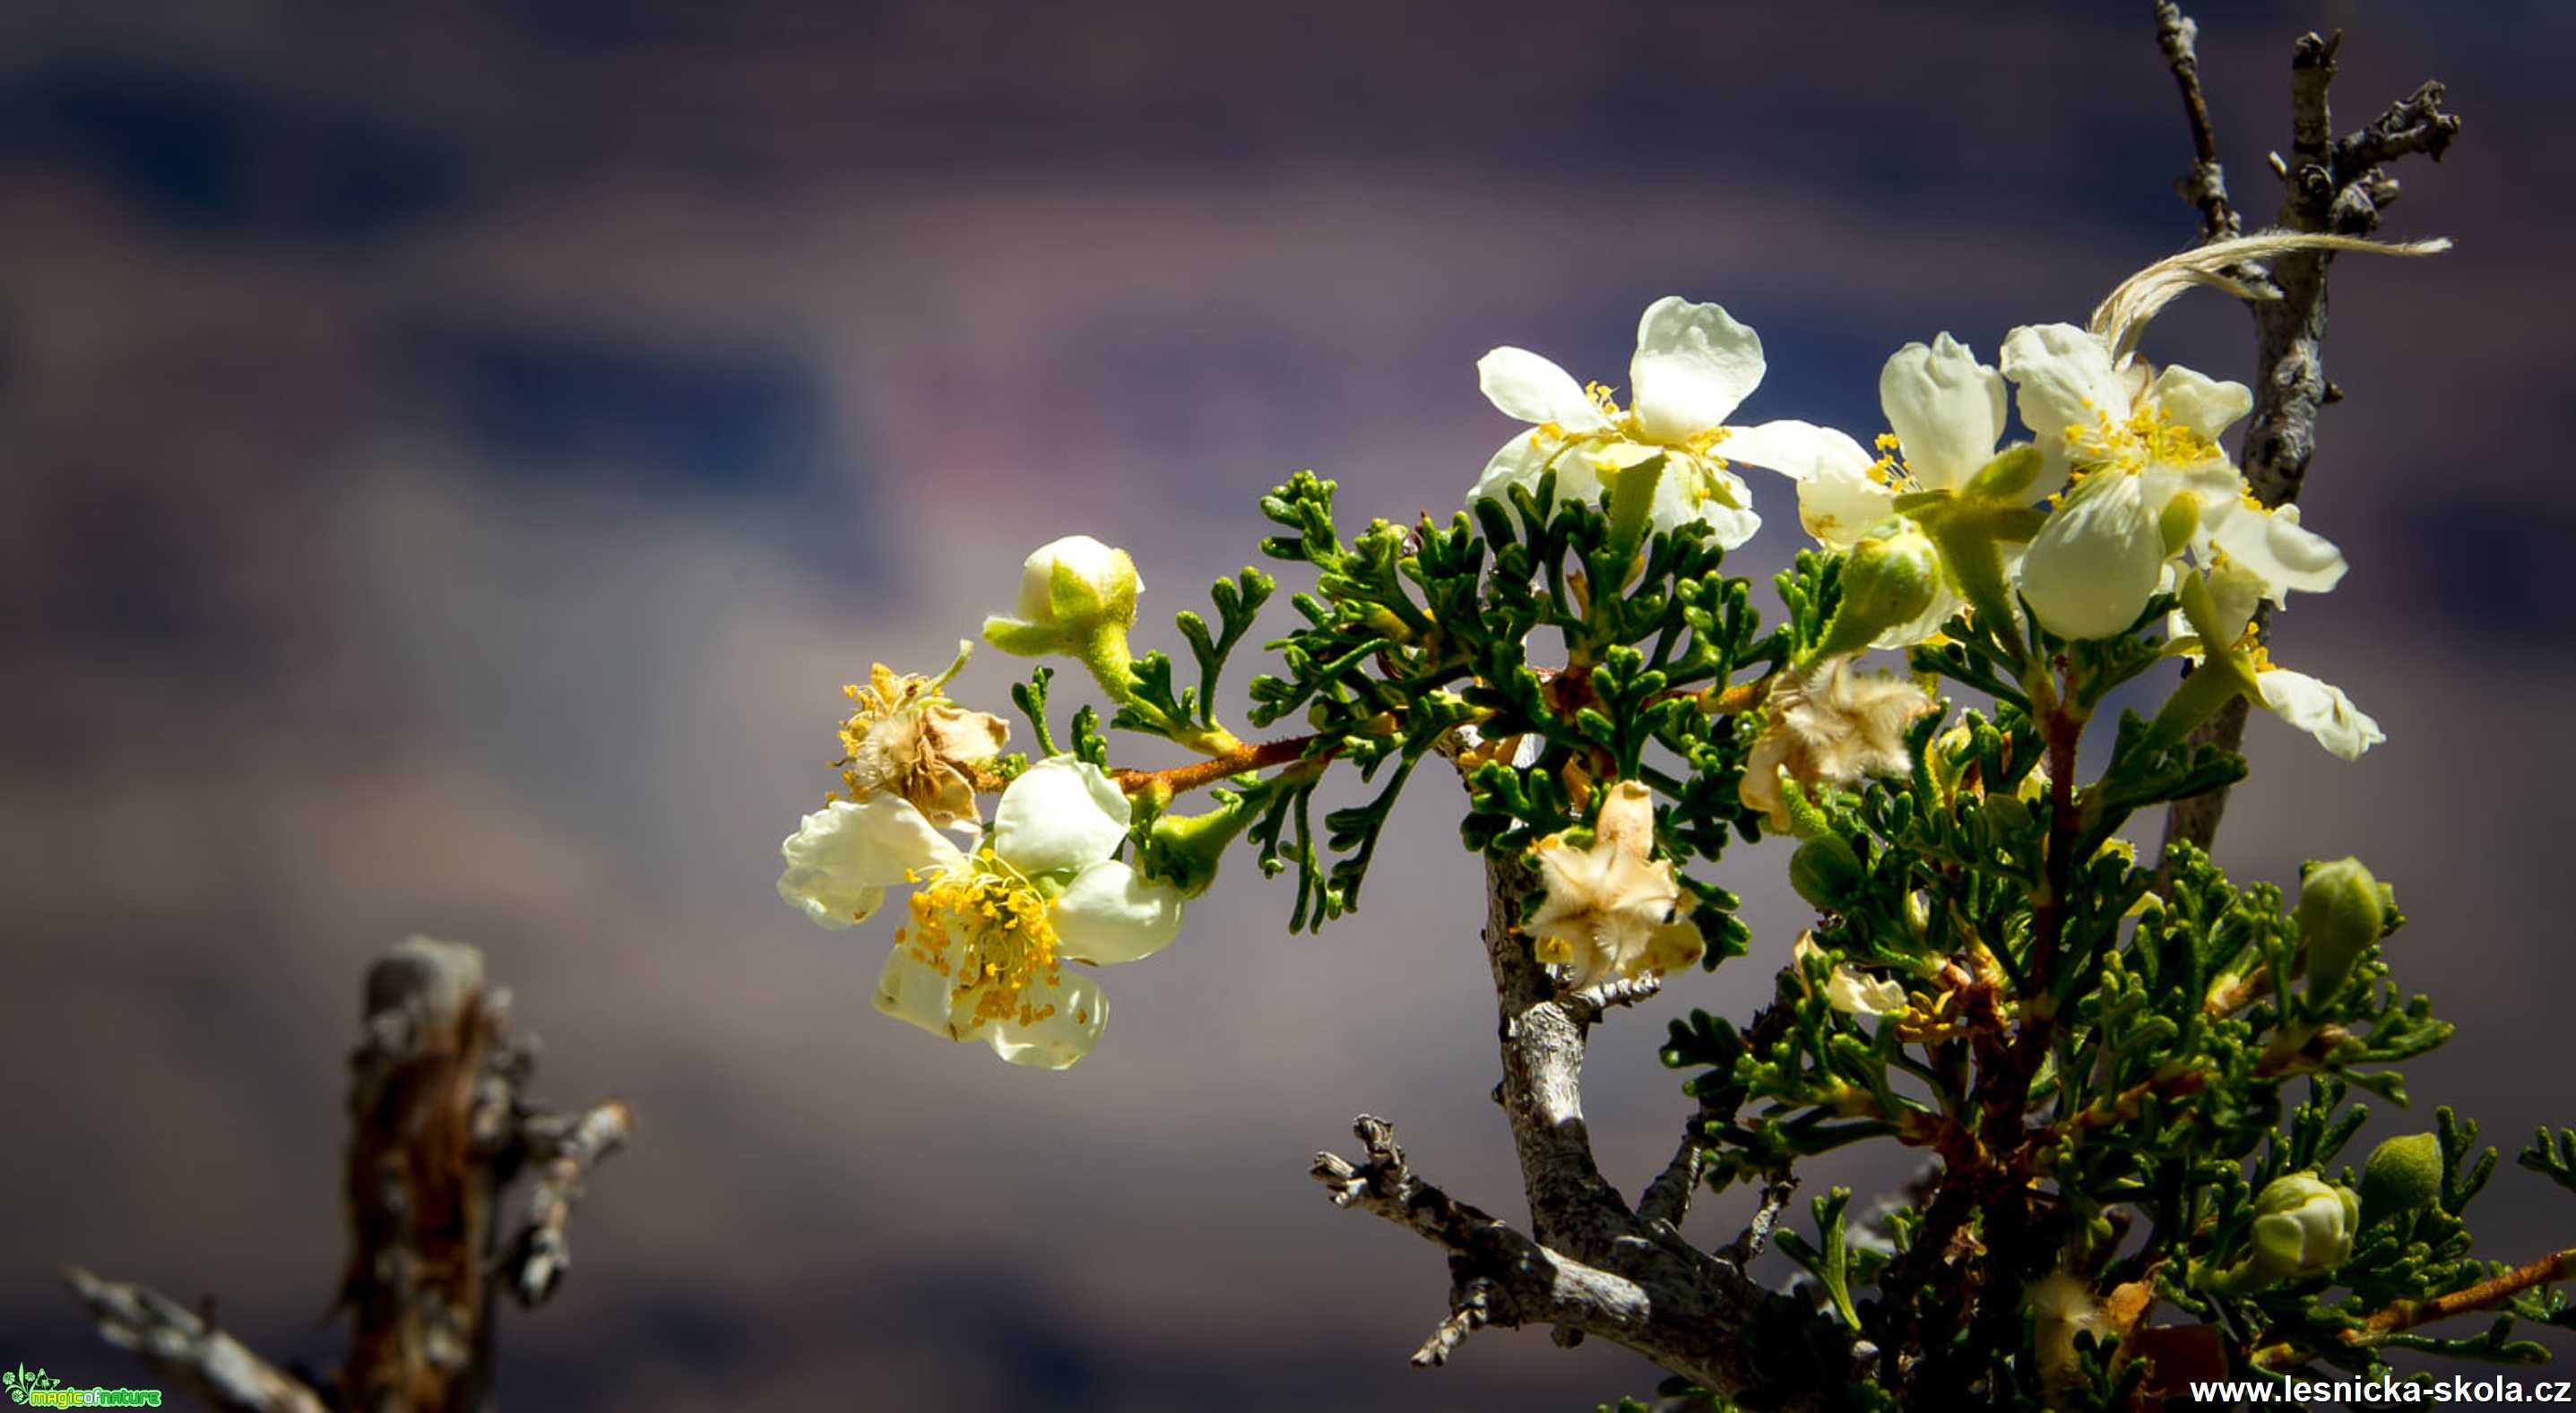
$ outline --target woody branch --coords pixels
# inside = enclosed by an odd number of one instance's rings
[[[506,1285],[524,1305],[540,1304],[558,1287],[571,1258],[566,1224],[582,1180],[626,1138],[632,1118],[614,1099],[572,1117],[541,1110],[524,1097],[534,1067],[530,1046],[502,1031],[509,995],[485,985],[481,953],[467,946],[413,937],[382,954],[367,973],[360,1042],[351,1056],[350,1135],[344,1171],[351,1246],[339,1293],[354,1319],[350,1351],[335,1377],[320,1389],[282,1371],[215,1326],[210,1305],[197,1311],[144,1286],[105,1280],[75,1266],[64,1273],[106,1340],[137,1352],[161,1375],[227,1413],[318,1413],[327,1407],[361,1407],[385,1413],[488,1409],[494,1405],[494,1288]],[[501,1197],[522,1174],[530,1177],[522,1223],[506,1242],[495,1215]]]

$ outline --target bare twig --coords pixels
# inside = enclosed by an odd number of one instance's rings
[[[2156,0],[2155,9],[2160,47],[2180,89],[2196,157],[2192,171],[2176,181],[2176,192],[2201,211],[2203,242],[2223,239],[2240,233],[2241,223],[2229,202],[2223,170],[2218,159],[2215,134],[2199,78],[2196,44],[2198,26],[2171,0]]]
[[[112,1344],[134,1351],[160,1376],[190,1392],[202,1402],[225,1413],[323,1413],[327,1406],[313,1388],[272,1366],[213,1324],[211,1319],[148,1287],[104,1280],[75,1265],[64,1270],[64,1278],[85,1305],[101,1336]]]
[[[1580,1259],[1535,1241],[1505,1222],[1413,1176],[1387,1122],[1365,1115],[1353,1125],[1368,1159],[1358,1165],[1331,1153],[1318,1153],[1312,1171],[1340,1205],[1368,1211],[1409,1229],[1450,1253],[1451,1313],[1412,1357],[1418,1368],[1443,1364],[1474,1329],[1547,1324],[1561,1331],[1607,1337],[1713,1389],[1732,1392],[1752,1383],[1754,1356],[1742,1334],[1757,1308],[1775,1297],[1751,1284],[1735,1268],[1642,1232],[1625,1232],[1608,1242],[1601,1264]],[[1796,1398],[1782,1407],[1810,1406]]]
[[[523,1306],[533,1307],[550,1298],[572,1261],[567,1230],[571,1209],[587,1173],[623,1142],[631,1127],[631,1115],[624,1103],[612,1099],[577,1117],[546,1114],[532,1116],[520,1126],[532,1160],[538,1164],[538,1174],[527,1195],[527,1223],[514,1242],[507,1264],[512,1290]]]
[[[2364,236],[2374,232],[2399,189],[2382,164],[2419,152],[2438,160],[2460,128],[2459,119],[2441,110],[2443,86],[2429,81],[2362,130],[2335,139],[2329,96],[2341,36],[2309,33],[2294,44],[2291,68],[2293,117],[2291,157],[2273,156],[2272,168],[2285,187],[2279,227],[2298,232]],[[2321,355],[2327,322],[2327,251],[2303,251],[2278,258],[2270,274],[2281,297],[2249,304],[2258,334],[2258,369],[2240,463],[2254,495],[2268,509],[2295,502],[2314,454],[2317,413],[2340,394],[2325,378]],[[2164,841],[2209,848],[2224,813],[2229,791],[2223,787],[2169,806]],[[2233,752],[2241,743],[2249,705],[2240,697],[2197,729],[2192,740]],[[2196,59],[2187,78],[2179,65],[2196,154],[2208,164],[2216,150],[2204,103],[2197,103]],[[2172,64],[2177,30],[2187,54],[2194,26],[2171,4],[2157,0],[2158,35]],[[2203,239],[2213,239],[2208,208],[2187,185],[2184,195],[2203,211]],[[2258,611],[2258,633],[2269,616]]]
[[[1793,1175],[1785,1175],[1766,1184],[1756,1211],[1743,1232],[1721,1252],[1721,1256],[1739,1267],[1747,1266],[1766,1248],[1779,1219],[1798,1187],[1798,1179]]]

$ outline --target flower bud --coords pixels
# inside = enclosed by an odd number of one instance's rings
[[[1821,911],[1838,913],[1844,911],[1864,878],[1862,864],[1850,844],[1839,836],[1827,835],[1802,843],[1792,856],[1788,876],[1797,895]]]
[[[1834,617],[1815,653],[1818,658],[1863,652],[1887,631],[1913,624],[1930,610],[1941,590],[1940,557],[1930,537],[1910,522],[1898,521],[1882,534],[1860,540],[1850,551],[1840,574],[1841,598]]]
[[[2307,987],[2310,1000],[2322,1002],[2342,987],[2365,950],[2381,935],[2387,902],[2386,891],[2357,859],[2349,858],[2312,866],[2304,872],[2296,916],[2307,950]]]
[[[2338,1267],[2348,1257],[2359,1220],[2358,1198],[2349,1190],[2323,1182],[2314,1172],[2300,1172],[2274,1179],[2256,1198],[2251,1251],[2243,1263],[2229,1274],[2227,1283],[2239,1290],[2257,1290],[2288,1278],[2321,1275]]]
[[[1082,640],[1106,627],[1122,632],[1133,624],[1141,584],[1130,555],[1089,536],[1077,535],[1054,540],[1029,556],[1023,566],[1016,617],[997,615],[986,619],[984,638],[1005,652],[1027,656],[1077,649]]]
[[[2434,1206],[2440,1199],[2446,1166],[2437,1137],[2432,1132],[2392,1137],[2379,1144],[2365,1162],[2360,1191],[2363,1226]]]

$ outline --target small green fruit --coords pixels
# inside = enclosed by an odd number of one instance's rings
[[[2387,898],[2385,890],[2357,859],[2349,858],[2311,866],[2305,873],[2295,916],[2307,949],[2308,996],[2321,1003],[2342,988],[2356,963],[2381,934]]]
[[[2430,1132],[2388,1138],[2375,1148],[2365,1162],[2360,1191],[2363,1226],[2432,1207],[2440,1200],[2445,1164],[2437,1137]]]

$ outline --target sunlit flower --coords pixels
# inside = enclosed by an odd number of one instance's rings
[[[1764,812],[1774,830],[1786,832],[1792,824],[1779,777],[1783,770],[1805,790],[1820,786],[1849,787],[1868,777],[1901,774],[1912,768],[1903,733],[1914,720],[1935,709],[1935,702],[1922,687],[1902,678],[1853,673],[1849,656],[1827,658],[1804,671],[1784,671],[1774,679],[1764,702],[1766,726],[1749,753],[1739,795],[1745,806]]]
[[[1662,457],[1648,512],[1649,527],[1663,533],[1694,521],[1709,525],[1715,544],[1731,550],[1748,540],[1759,526],[1745,483],[1729,469],[1729,458],[1786,470],[1813,460],[1822,429],[1794,420],[1732,428],[1725,421],[1761,381],[1766,368],[1759,338],[1720,307],[1667,296],[1650,305],[1642,316],[1630,372],[1632,407],[1622,411],[1604,384],[1581,384],[1553,361],[1518,347],[1497,348],[1478,361],[1480,388],[1499,411],[1535,426],[1495,452],[1471,496],[1503,500],[1514,485],[1534,490],[1543,472],[1554,468],[1559,499],[1601,500],[1633,470]]]
[[[1897,497],[1918,491],[1960,491],[1994,456],[2005,427],[2007,400],[2003,375],[1944,332],[1930,345],[1910,342],[1887,360],[1879,382],[1881,406],[1892,432],[1880,439],[1878,459],[1840,434],[1818,442],[1827,452],[1799,482],[1801,521],[1809,533],[1829,548],[1848,549],[1894,514]]]
[[[968,854],[949,841],[907,800],[885,794],[864,802],[835,801],[806,818],[784,845],[779,894],[826,928],[844,928],[871,915],[892,886],[919,884],[877,987],[877,1009],[950,1040],[984,1039],[1005,1061],[1049,1069],[1067,1068],[1091,1050],[1105,1027],[1106,1001],[1096,981],[1065,963],[1111,964],[1148,956],[1178,935],[1183,903],[1177,888],[1143,878],[1112,856],[1126,837],[1131,819],[1128,801],[1097,766],[1060,756],[1028,768],[1001,795],[988,845]]]
[[[1672,918],[1682,894],[1668,859],[1653,859],[1653,807],[1651,791],[1632,779],[1608,788],[1589,848],[1576,849],[1560,834],[1541,839],[1533,852],[1545,893],[1525,927],[1539,961],[1569,967],[1568,989],[1580,990],[1606,980],[1658,976],[1688,964],[1702,954],[1703,941],[1689,920]]]
[[[2015,328],[2004,342],[2002,373],[2017,386],[2020,415],[2043,451],[2075,478],[2020,562],[2020,591],[2050,631],[2072,638],[2103,638],[2127,629],[2156,591],[2167,562],[2188,548],[2205,564],[2222,552],[2253,574],[2276,603],[2291,589],[2313,592],[2331,588],[2345,570],[2339,550],[2300,526],[2296,516],[2267,510],[2254,500],[2216,438],[2251,409],[2251,394],[2243,384],[2215,381],[2181,366],[2154,373],[2135,356],[2115,363],[2109,343],[2084,329],[2062,324]]]
[[[971,646],[961,642],[957,660],[935,679],[894,672],[882,664],[873,665],[868,686],[848,685],[843,690],[857,707],[839,729],[843,748],[842,777],[849,801],[864,802],[889,793],[909,802],[935,825],[972,831],[982,826],[975,800],[975,771],[998,756],[1008,741],[1009,726],[997,716],[962,708],[945,696],[942,689],[965,665]]]
[[[2254,640],[2251,623],[2258,601],[2265,597],[2265,584],[2231,557],[2221,556],[2204,579],[2213,611],[2213,626],[2228,649],[2241,655],[2261,696],[2261,705],[2341,759],[2354,760],[2387,737],[2378,723],[2356,706],[2342,690],[2315,677],[2274,665],[2265,646]],[[2181,610],[2168,615],[2169,636],[2192,661],[2203,661],[2206,649]]]

